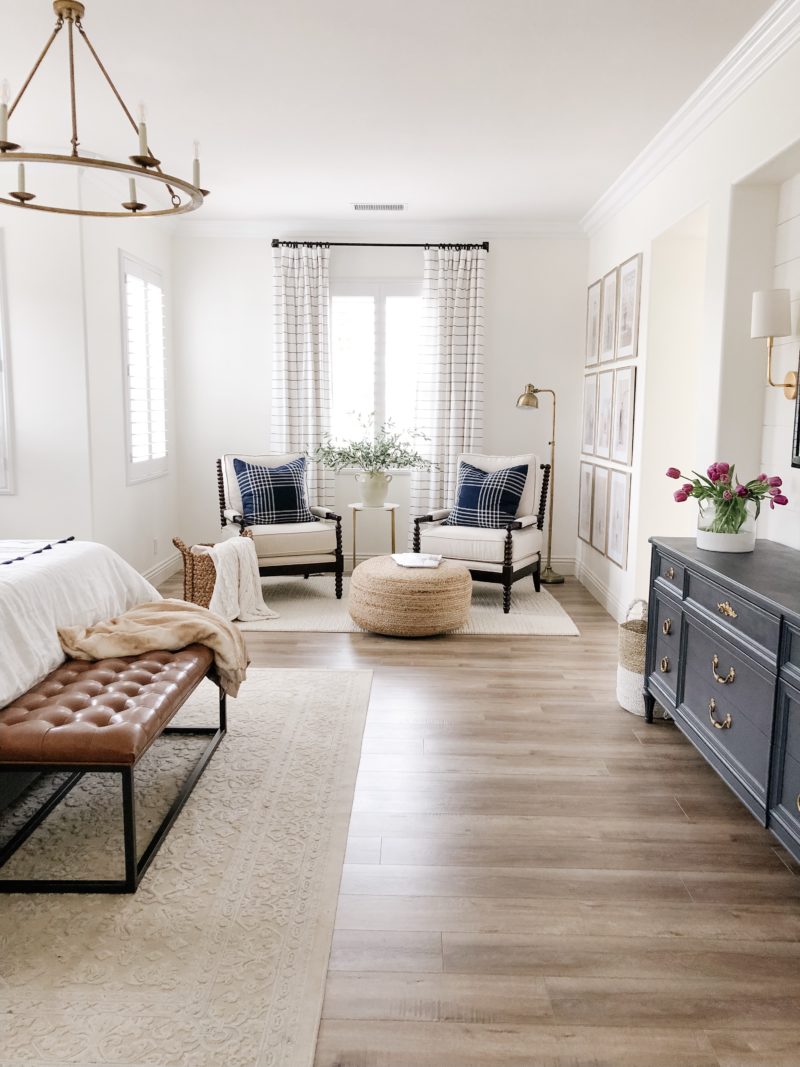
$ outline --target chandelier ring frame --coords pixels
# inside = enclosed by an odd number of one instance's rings
[[[68,165],[122,174],[138,180],[142,179],[162,185],[172,193],[173,202],[171,207],[135,210],[105,211],[60,207],[47,204],[37,204],[30,201],[22,202],[0,196],[0,204],[21,208],[27,211],[37,211],[68,215],[109,218],[160,217],[183,214],[198,209],[204,203],[204,192],[183,179],[155,170],[148,170],[132,163],[124,163],[81,156],[13,151],[0,153],[0,162]],[[178,198],[172,189],[177,189],[186,194],[189,199],[174,203]]]

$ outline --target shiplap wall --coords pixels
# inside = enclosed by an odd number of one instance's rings
[[[771,510],[766,506],[759,522],[759,535],[800,549],[800,468],[791,467],[792,434],[795,404],[786,400],[781,390],[765,386],[762,443],[762,471],[782,476],[789,505]],[[773,357],[773,380],[782,381],[787,371],[798,369],[798,349],[800,345],[800,173],[782,184],[780,191],[776,235],[774,284],[775,288],[789,288],[791,292],[793,333],[791,337],[776,339]]]

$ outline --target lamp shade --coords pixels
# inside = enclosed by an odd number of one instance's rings
[[[753,293],[752,303],[751,338],[781,337],[791,335],[790,289],[776,289],[775,290],[757,291]]]
[[[527,384],[523,393],[519,395],[516,404],[517,408],[538,408],[539,404],[536,390],[532,384]]]

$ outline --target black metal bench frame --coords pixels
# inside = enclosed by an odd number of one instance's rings
[[[226,693],[219,687],[219,724],[205,727],[181,726],[165,726],[158,735],[208,736],[210,739],[166,815],[142,853],[141,858],[137,859],[136,834],[135,775],[136,765],[15,763],[2,765],[2,771],[48,773],[69,772],[69,776],[0,850],[0,870],[82,778],[85,773],[105,773],[119,775],[121,780],[125,879],[0,879],[0,893],[134,893],[227,730]],[[195,690],[195,685],[185,699]]]

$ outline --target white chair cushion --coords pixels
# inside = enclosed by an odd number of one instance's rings
[[[277,556],[301,556],[334,554],[336,549],[336,530],[333,524],[322,522],[255,525],[248,527],[252,534],[259,560]]]
[[[539,481],[539,458],[533,454],[524,454],[512,456],[488,456],[480,454],[461,454],[458,458],[459,462],[463,461],[483,471],[492,472],[523,464],[528,464],[528,473],[516,516],[536,515],[538,506],[537,495],[537,488]]]
[[[239,453],[232,453],[221,456],[225,499],[227,507],[240,515],[242,511],[242,500],[238,482],[233,463],[236,458],[248,463],[268,467],[276,467],[300,458],[303,453],[291,453],[287,454],[277,453],[254,455]]]
[[[430,525],[421,527],[421,552],[439,554],[449,559],[459,560],[468,563],[486,563],[503,564],[506,534],[506,529],[488,529],[459,526]],[[543,536],[535,525],[513,532],[512,536],[514,561],[535,555],[541,551]]]

